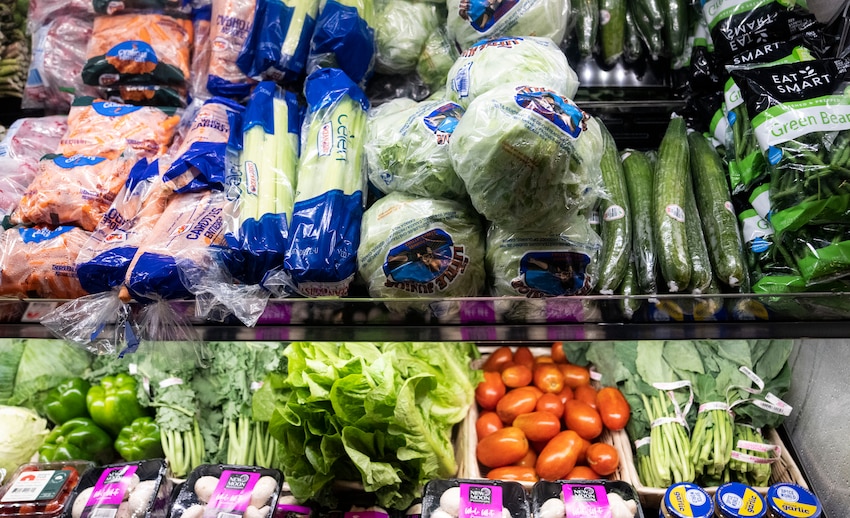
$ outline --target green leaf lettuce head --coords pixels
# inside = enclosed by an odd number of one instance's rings
[[[4,469],[10,477],[19,466],[28,462],[33,455],[39,448],[48,434],[47,421],[31,410],[26,408],[9,406],[0,406],[0,469]]]
[[[392,298],[424,298],[480,296],[485,286],[484,253],[484,236],[478,216],[463,203],[447,200],[422,198],[395,192],[377,201],[364,214],[361,229],[361,239],[358,251],[358,271],[367,283],[371,297]],[[404,310],[417,304],[391,303],[387,306],[392,310]]]
[[[548,89],[539,87],[503,85],[487,92],[473,100],[456,127],[448,148],[454,169],[464,182],[475,209],[490,221],[509,231],[527,231],[559,232],[564,220],[581,209],[594,203],[601,184],[600,164],[602,149],[602,138],[599,123],[567,99]]]
[[[452,133],[463,113],[463,109],[455,103],[444,101],[427,101],[411,104],[405,101],[395,100],[370,113],[367,123],[367,134],[364,147],[369,180],[376,188],[385,193],[398,191],[425,197],[460,199],[466,195],[464,184],[454,171],[449,154],[449,143]]]
[[[570,0],[471,0],[466,20],[460,14],[461,0],[447,0],[448,14],[447,24],[450,36],[465,50],[477,41],[506,36],[535,36],[546,37],[559,44],[563,39],[568,25],[570,10]]]
[[[377,13],[375,31],[376,50],[375,63],[375,72],[387,74],[406,74],[414,71],[425,43],[431,32],[439,23],[436,4],[418,1],[402,0],[392,0],[385,3]]]
[[[332,506],[336,503],[329,488],[334,480],[349,480],[362,483],[366,491],[374,493],[380,506],[401,509],[408,507],[427,480],[456,476],[457,465],[451,440],[452,427],[463,418],[474,399],[474,388],[480,380],[480,373],[468,368],[469,361],[478,355],[473,345],[465,344],[441,344],[305,343],[295,342],[283,351],[289,366],[269,428],[271,434],[281,442],[281,465],[294,496],[300,500],[315,496],[320,503]]]
[[[478,96],[500,85],[523,83],[548,88],[569,99],[574,98],[579,85],[578,77],[570,66],[564,53],[551,39],[538,37],[506,37],[490,40],[483,40],[464,51],[454,63],[448,73],[446,84],[448,98],[466,107]]]

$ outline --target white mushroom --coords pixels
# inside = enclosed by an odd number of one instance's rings
[[[202,518],[204,514],[205,507],[203,505],[195,504],[188,508],[182,513],[181,518]]]
[[[457,485],[449,488],[444,491],[440,498],[440,508],[451,516],[455,517],[459,516],[461,502],[460,493],[460,489]]]
[[[612,518],[631,518],[635,517],[636,507],[634,512],[630,511],[629,507],[621,496],[616,493],[612,492],[607,495]]]
[[[126,490],[123,496],[123,500],[126,501],[128,500],[129,496],[136,488],[141,482],[139,477],[137,474],[133,474],[130,478],[126,487]]]
[[[295,497],[291,495],[280,495],[277,504],[280,505],[300,505],[299,501]]]
[[[270,507],[266,506],[261,509],[256,507],[250,504],[245,510],[244,515],[243,513],[243,518],[266,518],[268,515],[269,508]],[[266,509],[265,514],[263,514],[262,509]]]
[[[451,515],[441,508],[438,507],[437,509],[430,513],[430,518],[457,518],[457,517]]]
[[[250,505],[258,508],[262,507],[268,503],[274,493],[279,488],[279,483],[272,476],[263,476],[258,480],[253,489],[251,495]]]
[[[93,487],[89,487],[79,492],[74,502],[72,509],[72,518],[81,518],[86,505],[93,491]]]
[[[135,489],[130,495],[128,502],[130,508],[132,512],[132,516],[137,517],[144,515],[154,497],[154,492],[156,488],[157,480],[146,480],[138,484]]]
[[[512,518],[512,516],[509,510],[505,507],[503,507],[502,510],[502,518]]]
[[[126,501],[121,503],[116,511],[114,518],[133,518],[133,512],[131,508],[129,503]]]
[[[542,504],[538,513],[538,518],[564,518],[566,515],[566,510],[564,502],[559,498],[550,498]]]
[[[218,477],[208,476],[202,476],[195,481],[194,488],[194,492],[200,501],[205,504],[209,502],[215,489],[219,482]]]

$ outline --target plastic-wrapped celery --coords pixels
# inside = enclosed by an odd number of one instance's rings
[[[325,0],[322,5],[311,40],[306,71],[310,74],[320,68],[339,68],[354,82],[361,85],[370,77],[373,69],[375,54],[374,22],[375,18],[373,0]]]
[[[338,69],[321,69],[310,75],[305,84],[308,112],[302,127],[302,152],[299,163],[296,192],[289,247],[286,256],[285,265],[295,290],[306,296],[344,296],[356,270],[356,252],[359,244],[363,202],[364,177],[361,170],[366,113],[369,103],[364,93],[345,73]]]

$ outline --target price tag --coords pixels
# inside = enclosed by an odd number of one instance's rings
[[[21,322],[40,322],[42,318],[52,311],[58,306],[58,302],[34,301],[28,303],[26,310],[21,318]]]

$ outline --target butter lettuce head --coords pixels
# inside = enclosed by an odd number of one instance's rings
[[[424,101],[419,103],[397,100],[382,106],[371,113],[367,123],[367,134],[364,147],[369,181],[383,193],[398,191],[425,197],[461,199],[466,193],[464,184],[454,171],[449,154],[449,141],[454,130],[463,113],[463,109],[457,104],[447,101]]]
[[[451,37],[456,41],[463,51],[479,40],[509,36],[536,36],[549,38],[560,45],[564,37],[569,21],[571,4],[568,0],[447,0],[448,14],[447,26]],[[460,8],[462,3],[468,3],[469,7],[465,18],[461,16]]]
[[[392,0],[384,3],[378,11],[375,30],[376,49],[375,66],[376,72],[387,74],[406,74],[414,71],[423,48],[429,36],[439,23],[436,5],[432,3],[404,0]]]
[[[494,39],[480,41],[463,52],[449,70],[446,83],[447,97],[465,107],[478,96],[498,86],[509,84],[529,84],[548,88],[570,99],[574,98],[579,86],[578,76],[570,66],[564,53],[551,39],[540,37],[503,37]]]
[[[598,123],[568,100],[545,88],[505,85],[494,89],[478,97],[471,103],[452,135],[449,150],[454,169],[463,181],[475,209],[490,221],[509,231],[556,231],[567,217],[594,203],[601,184],[601,173],[598,165],[601,159],[602,139]]]

